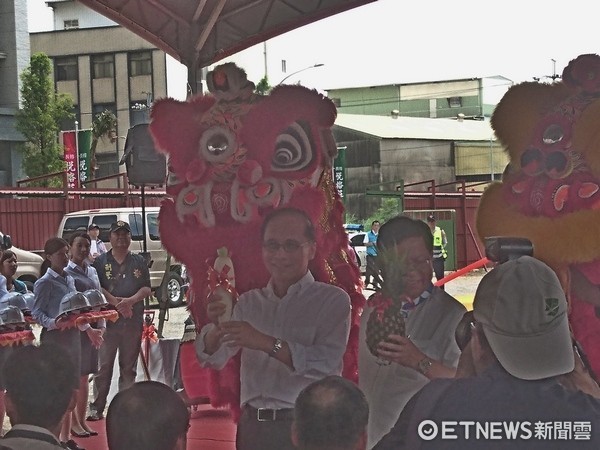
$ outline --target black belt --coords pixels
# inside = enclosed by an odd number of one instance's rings
[[[244,408],[244,412],[248,413],[252,419],[256,420],[260,422],[293,420],[294,414],[294,409],[292,408],[275,409],[261,408],[255,408],[247,404]]]

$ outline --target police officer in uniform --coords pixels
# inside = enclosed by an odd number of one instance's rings
[[[444,276],[444,266],[447,255],[445,248],[447,244],[447,238],[444,230],[437,226],[436,225],[436,217],[431,213],[427,218],[427,222],[433,235],[433,268],[436,280],[441,280]],[[444,289],[443,284],[440,288]]]

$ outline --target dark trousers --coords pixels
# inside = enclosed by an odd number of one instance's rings
[[[436,280],[441,280],[444,276],[444,264],[445,266],[444,258],[440,257],[441,258],[433,258],[433,263],[432,263],[435,276]],[[439,287],[441,287],[443,290],[444,286],[443,285]]]
[[[294,450],[295,448],[291,440],[291,426],[293,419],[291,416],[283,420],[269,421],[262,422],[258,421],[255,414],[251,414],[256,410],[249,408],[244,408],[237,426],[236,445],[236,450]]]
[[[381,287],[381,279],[379,275],[379,269],[377,263],[377,256],[366,255],[367,263],[365,273],[365,287],[371,282],[372,277],[372,284],[377,287]]]
[[[115,324],[107,324],[107,329],[104,337],[104,341],[99,351],[99,368],[98,372],[94,377],[94,391],[95,395],[94,399],[89,408],[102,414],[105,408],[112,378],[114,362],[118,349],[120,374],[119,381],[119,392],[134,384],[136,376],[137,362],[140,350],[143,325],[141,321],[138,323],[131,321],[125,325],[117,323]]]

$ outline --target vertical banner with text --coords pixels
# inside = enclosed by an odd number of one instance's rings
[[[66,164],[68,188],[75,189],[82,187],[84,182],[90,178],[90,152],[92,136],[91,130],[87,129],[88,130],[70,131],[61,132],[64,151],[64,159]]]
[[[345,203],[345,198],[346,188],[345,184],[346,168],[345,155],[346,147],[338,147],[338,154],[334,161],[333,166],[333,170],[334,182],[337,189],[341,198]]]
[[[64,152],[64,159],[66,164],[67,178],[67,185],[69,189],[74,189],[79,188],[78,168],[77,157],[77,146],[76,131],[65,131],[61,133]]]
[[[78,162],[78,170],[80,187],[85,187],[84,183],[90,179],[91,175],[91,150],[92,132],[90,128],[86,130],[79,130],[78,135],[78,153],[79,157]]]

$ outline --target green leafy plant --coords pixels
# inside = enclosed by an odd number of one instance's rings
[[[402,213],[400,208],[398,199],[392,198],[384,198],[382,201],[381,206],[374,214],[367,218],[364,222],[364,230],[370,230],[372,222],[377,220],[382,224],[391,218],[398,215]]]
[[[269,85],[268,77],[265,75],[258,83],[255,88],[255,92],[258,94],[263,95],[267,95],[271,89],[273,87]]]

